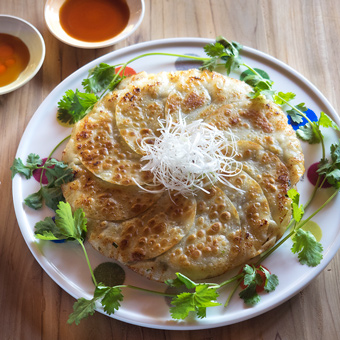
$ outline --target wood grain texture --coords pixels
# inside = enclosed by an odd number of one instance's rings
[[[336,255],[324,271],[301,292],[280,306],[260,316],[237,324],[209,330],[191,331],[167,331],[145,328],[127,324],[97,313],[79,326],[65,324],[75,300],[54,283],[34,259],[24,241],[17,224],[12,201],[11,182],[9,167],[12,163],[23,132],[34,112],[52,89],[73,72],[90,61],[113,50],[140,42],[157,39],[179,37],[197,37],[214,38],[219,34],[269,54],[288,64],[302,74],[320,89],[339,113],[340,107],[339,57],[340,53],[340,1],[336,0],[187,0],[146,0],[146,11],[144,21],[138,30],[125,41],[115,46],[98,50],[82,50],[67,46],[57,40],[49,33],[43,18],[44,0],[13,0],[0,2],[0,13],[19,16],[35,25],[45,38],[47,54],[42,68],[36,77],[23,87],[12,93],[0,96],[0,146],[0,210],[0,339],[55,339],[176,340],[249,339],[296,339],[303,340],[340,339],[340,300],[339,281],[340,253]]]

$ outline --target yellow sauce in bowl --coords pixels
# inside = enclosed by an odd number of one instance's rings
[[[30,55],[29,51],[27,47],[21,39],[12,35],[8,34],[0,33],[0,87],[5,86],[15,81],[19,76],[22,71],[26,68],[28,64],[30,59]]]

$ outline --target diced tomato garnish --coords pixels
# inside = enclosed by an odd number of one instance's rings
[[[125,76],[133,75],[136,74],[136,71],[133,69],[129,67],[126,67],[124,73]],[[115,72],[116,74],[120,71],[122,67],[117,67],[116,69],[115,67]],[[122,72],[118,75],[122,76]]]

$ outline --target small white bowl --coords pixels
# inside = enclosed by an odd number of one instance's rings
[[[12,35],[21,39],[28,49],[30,54],[30,59],[28,65],[21,73],[17,79],[8,85],[0,87],[0,95],[2,95],[14,91],[25,84],[34,77],[41,67],[45,57],[45,43],[39,31],[32,25],[28,22],[20,18],[8,15],[0,15],[0,33]]]
[[[110,39],[98,42],[87,42],[73,38],[64,31],[60,23],[59,15],[59,11],[61,7],[65,0],[47,0],[45,7],[45,20],[49,30],[56,38],[65,43],[72,46],[81,48],[90,49],[102,48],[104,47],[111,46],[125,39],[129,36],[138,28],[142,21],[144,16],[145,8],[144,0],[126,0],[128,6],[130,11],[130,17],[127,25],[125,29],[118,35]]]

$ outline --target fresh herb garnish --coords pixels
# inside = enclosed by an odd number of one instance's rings
[[[48,158],[44,164],[42,160],[38,155],[32,153],[27,156],[26,164],[19,158],[14,160],[11,168],[12,174],[12,178],[17,174],[22,174],[27,180],[33,176],[33,171],[40,169],[42,170],[42,175],[45,174],[49,183],[44,186],[40,183],[40,190],[26,197],[24,201],[26,205],[36,210],[41,208],[44,202],[50,209],[56,210],[59,202],[64,200],[64,198],[61,189],[61,185],[70,181],[73,179],[73,170],[64,163],[52,158]]]
[[[169,280],[165,282],[170,286],[177,287],[184,285],[189,290],[195,290],[192,292],[185,292],[181,293],[172,299],[171,304],[174,305],[170,308],[170,312],[173,319],[185,319],[189,314],[189,312],[195,312],[198,317],[202,318],[206,317],[206,308],[221,305],[216,300],[219,295],[217,291],[218,285],[214,286],[207,284],[196,283],[180,273],[176,273],[177,277],[175,280]]]
[[[62,122],[68,124],[73,124],[81,119],[86,116],[88,112],[92,109],[94,105],[98,100],[97,96],[92,93],[84,93],[77,90],[75,92],[72,90],[67,90],[62,98],[58,103],[58,113],[57,118]]]
[[[205,53],[211,58],[203,62],[202,69],[207,69],[212,70],[216,69],[219,64],[220,58],[224,62],[224,66],[226,70],[228,76],[234,68],[235,69],[239,67],[241,63],[240,52],[243,46],[235,41],[230,42],[225,38],[221,36],[216,38],[216,42],[211,44],[206,45],[204,48]]]
[[[240,298],[244,300],[245,304],[252,306],[256,304],[260,301],[260,295],[258,294],[262,289],[267,292],[274,291],[279,283],[278,277],[274,274],[271,274],[264,266],[245,265],[243,268],[243,272],[244,276],[241,286],[243,289],[239,294]]]
[[[330,154],[331,158],[330,162],[327,158],[322,158],[319,164],[318,171],[319,175],[323,176],[325,180],[327,180],[329,184],[330,184],[336,189],[340,189],[340,141],[336,144],[332,144],[330,148]]]

